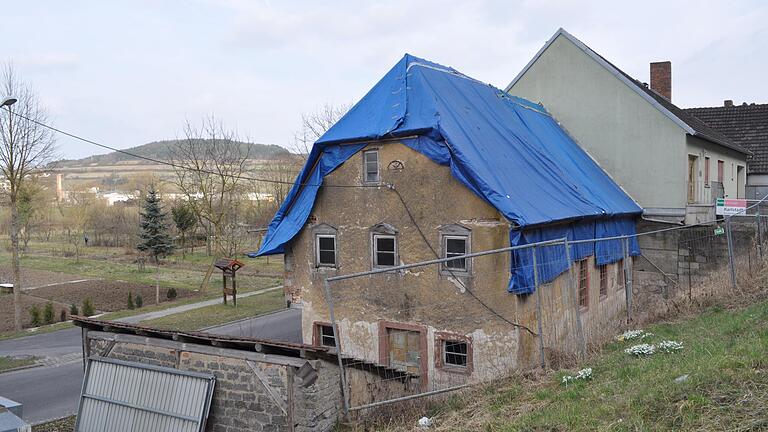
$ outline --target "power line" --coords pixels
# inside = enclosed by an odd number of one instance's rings
[[[6,107],[6,110],[11,114],[19,117],[55,132],[83,142],[129,156],[135,158],[178,169],[220,176],[224,176],[244,180],[262,182],[275,184],[296,185],[297,182],[284,181],[231,174],[225,174],[210,170],[196,169],[188,167],[171,162],[132,153],[128,151],[115,148],[62,130],[38,121],[21,114],[12,111]],[[320,186],[340,188],[376,188],[380,186],[376,185],[343,185],[315,184],[306,182],[297,184],[300,186]]]

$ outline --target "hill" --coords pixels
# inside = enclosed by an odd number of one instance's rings
[[[141,157],[162,160],[168,160],[170,150],[177,140],[161,140],[123,150],[139,157],[135,157],[119,152],[113,152],[101,155],[94,155],[82,159],[72,160],[63,160],[56,163],[57,167],[68,167],[102,165],[111,165],[129,162],[138,162],[142,161]],[[235,145],[239,146],[243,152],[248,152],[251,159],[262,160],[291,155],[288,150],[276,145],[271,145],[251,143],[236,141],[227,141],[231,145]]]

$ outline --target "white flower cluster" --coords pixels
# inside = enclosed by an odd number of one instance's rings
[[[640,357],[641,356],[646,356],[654,354],[656,349],[655,345],[649,344],[638,344],[640,345],[635,345],[629,348],[625,349],[625,353],[633,355]]]
[[[584,368],[586,369],[579,370],[575,376],[567,375],[562,377],[562,383],[566,385],[573,381],[580,380],[588,380],[592,379],[592,368]]]
[[[681,342],[669,340],[665,340],[657,344],[657,348],[661,351],[668,353],[678,351],[683,349],[683,345]]]
[[[616,337],[617,342],[618,341],[632,340],[639,339],[643,339],[654,335],[643,330],[629,330]]]

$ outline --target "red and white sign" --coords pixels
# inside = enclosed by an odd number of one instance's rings
[[[716,206],[716,215],[721,215],[725,216],[730,215],[740,215],[746,214],[747,201],[744,199],[728,199],[718,198]]]

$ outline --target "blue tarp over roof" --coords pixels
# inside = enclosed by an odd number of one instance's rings
[[[351,110],[316,142],[296,183],[270,225],[259,255],[281,253],[284,245],[298,233],[306,222],[323,178],[364,146],[361,142],[401,136],[404,143],[440,164],[450,166],[452,175],[495,208],[506,218],[518,226],[516,233],[510,237],[512,244],[524,244],[526,237],[546,239],[547,235],[539,229],[536,235],[519,235],[554,222],[572,222],[592,218],[593,233],[596,219],[621,219],[637,217],[642,211],[566,133],[542,106],[507,94],[501,90],[468,77],[453,69],[406,54]],[[634,234],[634,228],[624,223],[602,231],[607,235]]]

